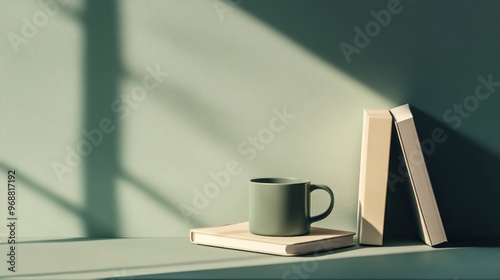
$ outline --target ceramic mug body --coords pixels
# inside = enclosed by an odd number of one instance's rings
[[[312,185],[309,180],[290,178],[259,178],[250,180],[249,191],[249,220],[250,232],[254,234],[270,236],[291,236],[309,234],[311,223],[325,218],[332,212],[334,201],[333,193],[327,186],[321,185]],[[330,204],[327,210],[321,214],[314,217],[310,216],[311,202],[311,192],[317,189],[322,189],[328,192],[331,198]]]

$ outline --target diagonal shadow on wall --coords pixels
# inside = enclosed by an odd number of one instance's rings
[[[87,1],[86,11],[81,16],[85,32],[85,97],[83,129],[85,132],[81,142],[91,142],[91,150],[84,158],[84,165],[85,173],[84,180],[86,205],[84,217],[87,237],[120,237],[120,216],[118,211],[117,190],[116,181],[120,178],[130,182],[133,186],[146,195],[154,202],[160,205],[167,211],[179,218],[183,218],[175,202],[164,195],[155,192],[153,188],[133,175],[120,169],[120,119],[110,106],[120,97],[119,84],[123,76],[133,78],[125,71],[121,61],[119,2],[114,0],[106,1]],[[190,111],[183,116],[187,117],[199,110],[206,111],[202,106],[186,104],[185,110],[195,106],[195,111]],[[199,226],[203,223],[194,216],[190,221],[192,226]],[[190,103],[196,104],[195,100],[189,100]]]
[[[317,1],[313,4],[306,1],[266,1],[243,1],[238,7],[254,16],[329,63],[394,101],[401,103],[413,96],[425,97],[424,100],[413,100],[425,104],[431,98],[434,102],[425,106],[441,114],[440,102],[446,102],[463,92],[470,93],[466,86],[480,74],[494,73],[494,77],[500,76],[497,62],[500,57],[500,38],[493,36],[500,27],[500,18],[495,14],[500,8],[500,1],[400,1],[399,13],[391,15],[385,27],[380,27],[374,36],[368,36],[366,46],[355,43],[356,26],[365,33],[367,24],[371,22],[377,22],[372,14],[388,9],[389,0],[325,1]],[[344,42],[360,50],[352,54],[349,63],[339,45]],[[500,119],[500,113],[491,111],[493,115]],[[494,135],[499,136],[500,131],[494,131]]]
[[[326,61],[360,81],[396,103],[410,103],[416,110],[415,119],[421,139],[430,136],[430,131],[439,126],[447,132],[448,140],[437,147],[435,152],[426,158],[433,185],[450,243],[463,244],[493,244],[500,234],[498,212],[496,207],[499,196],[500,179],[494,174],[500,163],[500,138],[500,127],[494,123],[500,118],[499,97],[494,95],[480,105],[480,107],[460,130],[451,130],[450,125],[440,120],[447,109],[474,93],[479,74],[487,77],[490,73],[496,82],[500,74],[497,62],[500,58],[500,38],[491,35],[500,29],[500,18],[495,14],[500,8],[500,1],[400,1],[401,12],[393,15],[386,27],[381,27],[377,34],[368,38],[366,45],[358,48],[359,52],[351,54],[349,63],[339,45],[344,42],[354,46],[355,27],[365,30],[366,23],[376,21],[373,14],[387,9],[388,1],[318,1],[313,4],[305,1],[257,1],[244,1],[239,7],[261,20]],[[405,180],[394,193],[389,190],[386,220],[388,226],[395,221],[399,228],[388,228],[388,236],[404,236],[413,238],[415,229],[408,205],[409,189]],[[397,151],[391,155],[391,164],[398,164]],[[488,148],[477,143],[490,143]]]
[[[500,161],[497,157],[482,147],[418,108],[412,106],[412,111],[419,136],[423,147],[425,160],[448,241],[444,246],[479,246],[500,245],[498,238],[500,234],[500,217],[498,213],[497,204],[500,199],[500,180],[496,174]],[[416,239],[418,230],[416,213],[410,202],[413,194],[406,173],[399,143],[394,129],[391,147],[390,174],[387,195],[387,202],[384,241],[403,239]],[[445,141],[441,143],[432,140],[433,132],[437,129],[442,129],[446,136]]]
[[[500,245],[498,238],[500,234],[500,215],[498,209],[498,203],[500,199],[500,179],[497,172],[500,165],[500,159],[487,150],[448,127],[443,123],[417,108],[413,107],[412,110],[420,139],[430,139],[434,129],[439,128],[444,130],[447,137],[445,142],[432,144],[428,140],[424,149],[428,151],[428,156],[425,157],[426,162],[445,230],[449,240],[449,245]]]
[[[138,190],[152,201],[166,209],[169,213],[175,215],[175,217],[183,221],[191,227],[198,227],[207,226],[195,215],[188,215],[184,216],[180,207],[167,197],[166,194],[157,191],[155,187],[150,184],[139,178],[135,175],[125,170],[120,170],[119,176],[123,179],[131,183]]]
[[[63,197],[56,193],[52,191],[46,186],[29,176],[29,174],[23,174],[17,178],[24,186],[31,189],[38,194],[43,197],[49,200],[54,204],[58,206],[63,210],[68,212],[74,215],[78,218],[84,218],[90,221],[91,217],[87,216],[86,211],[78,206],[67,200]],[[10,165],[0,161],[0,169],[6,172],[10,169]]]

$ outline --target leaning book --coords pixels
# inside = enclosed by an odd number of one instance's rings
[[[249,222],[233,224],[215,227],[198,228],[190,230],[190,239],[191,243],[231,249],[283,256],[294,256],[314,253],[347,247],[355,245],[353,241],[354,232],[331,229],[312,227],[310,233],[306,235],[281,237],[255,235],[249,232]]]
[[[420,223],[420,234],[425,243],[431,247],[448,241],[447,239],[431,183],[423,155],[422,150],[412,114],[409,105],[407,104],[389,110],[393,116],[405,161],[410,182],[412,187]]]

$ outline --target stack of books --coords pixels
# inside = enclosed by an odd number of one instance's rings
[[[446,242],[447,239],[426,166],[410,107],[406,104],[389,110],[364,110],[360,172],[358,208],[358,225],[359,243],[369,245],[382,245],[383,237],[385,208],[388,176],[389,156],[391,137],[392,122],[394,122],[400,143],[413,193],[415,205],[419,219],[420,236],[424,242],[430,246],[434,246]]]

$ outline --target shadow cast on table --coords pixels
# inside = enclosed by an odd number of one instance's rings
[[[56,271],[40,273],[21,273],[9,277],[9,279],[24,279],[27,277],[39,277],[58,276],[57,279],[61,279],[60,277],[64,275],[70,277],[67,279],[87,279],[89,276],[85,274],[96,273],[105,273],[111,276],[109,277],[104,276],[98,279],[135,279],[140,276],[127,276],[131,272],[127,272],[128,270],[145,269],[145,270],[150,269],[171,268],[176,266],[197,265],[211,263],[222,263],[226,264],[232,261],[250,260],[258,257],[253,256],[248,257],[230,258],[222,258],[211,260],[195,261],[172,263],[168,263],[152,265],[126,266],[127,267],[118,266],[95,269],[87,269],[68,271]]]
[[[97,238],[79,237],[73,238],[75,237],[69,237],[69,238],[49,239],[30,240],[26,241],[17,241],[15,242],[20,244],[39,243],[59,243],[78,242],[94,241],[99,240],[108,240],[111,238]]]
[[[313,253],[300,256],[295,257],[297,258],[310,258],[326,256],[330,255],[343,253],[344,252],[353,251],[363,248],[361,247],[356,243],[354,244],[356,245],[343,248],[337,249],[328,250],[316,252]]]
[[[444,249],[432,251],[405,253],[330,259],[322,259],[308,258],[280,264],[251,266],[245,267],[203,270],[138,276],[134,276],[134,279],[370,279],[375,278],[380,279],[425,278],[454,279],[454,277],[467,278],[474,278],[479,276],[479,271],[484,278],[498,277],[498,272],[496,268],[496,261],[500,256],[500,251],[490,248],[460,248],[456,249]]]

